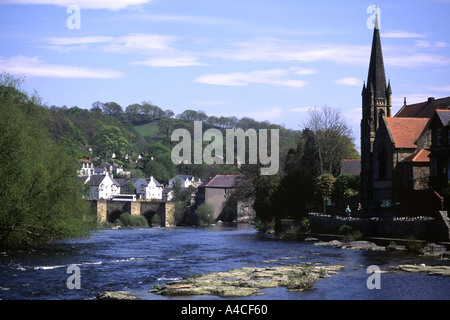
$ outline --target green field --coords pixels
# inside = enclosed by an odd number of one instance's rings
[[[158,133],[158,121],[153,121],[144,125],[134,126],[134,129],[143,137],[141,138],[145,138],[145,136],[148,136],[152,138],[153,138],[161,136]]]

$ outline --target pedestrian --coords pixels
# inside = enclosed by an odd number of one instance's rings
[[[347,214],[349,218],[351,214],[351,210],[348,204],[347,207],[345,210],[345,211]]]
[[[358,205],[357,212],[359,216],[362,216],[363,212],[363,209],[361,203],[358,203]]]

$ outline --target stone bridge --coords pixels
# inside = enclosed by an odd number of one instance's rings
[[[145,217],[151,226],[152,217],[156,214],[161,218],[161,227],[170,227],[176,225],[174,214],[174,203],[170,202],[153,201],[123,201],[101,200],[89,200],[94,208],[96,208],[97,218],[98,222],[114,222],[122,213],[127,212],[133,215],[141,215]]]

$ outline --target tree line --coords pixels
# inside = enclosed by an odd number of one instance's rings
[[[359,159],[359,154],[355,148],[351,134],[351,130],[341,116],[340,112],[327,106],[320,108],[311,108],[307,120],[296,145],[288,150],[283,160],[282,169],[278,175],[270,176],[261,176],[254,167],[245,167],[247,179],[241,183],[242,191],[236,196],[242,198],[252,197],[254,201],[254,209],[256,213],[257,225],[263,230],[273,228],[275,221],[281,218],[289,218],[301,221],[305,219],[309,211],[318,210],[322,211],[328,204],[324,201],[333,200],[338,207],[343,206],[352,199],[357,198],[359,187],[359,176],[345,175],[340,175],[340,168],[342,159]]]

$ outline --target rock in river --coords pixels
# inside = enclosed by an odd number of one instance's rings
[[[234,269],[223,272],[214,272],[201,275],[197,277],[168,283],[164,285],[156,285],[150,292],[157,294],[169,296],[204,295],[214,295],[222,297],[244,297],[259,293],[260,289],[272,287],[285,287],[289,290],[295,290],[299,291],[312,289],[315,282],[322,278],[329,276],[329,274],[337,273],[344,266],[336,265],[328,266],[308,264],[298,264],[294,265],[286,265],[277,267],[247,268]]]

